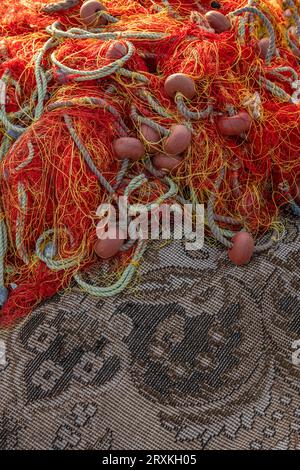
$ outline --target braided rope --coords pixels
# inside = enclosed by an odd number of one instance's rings
[[[169,178],[165,177],[164,180],[169,187],[168,191],[164,194],[151,203],[142,206],[145,211],[156,209],[161,203],[170,198],[176,196],[178,189],[177,185]],[[142,174],[132,179],[125,189],[124,194],[127,198],[133,191],[141,186],[149,180]],[[120,251],[126,251],[134,245],[136,241],[136,232],[135,227],[131,226],[128,218],[129,230],[132,229],[132,233],[129,232],[129,240],[125,243],[124,243],[120,249]],[[136,212],[140,212],[140,204],[130,204],[130,210],[134,210]]]
[[[2,216],[0,223],[0,307],[2,307],[5,303],[8,297],[8,291],[6,287],[4,285],[5,263],[6,262],[4,262],[8,246],[7,231],[5,221],[3,215]]]
[[[54,51],[51,55],[51,61],[63,71],[77,76],[74,81],[92,80],[104,77],[114,72],[141,82],[148,83],[149,79],[142,74],[123,69],[123,64],[134,54],[134,46],[127,41],[128,49],[127,54],[109,65],[93,71],[75,70],[61,64],[56,58]],[[55,37],[67,37],[87,39],[94,38],[105,40],[115,38],[156,39],[167,36],[159,33],[125,32],[106,33],[93,31],[86,31],[79,28],[73,28],[67,31],[62,31],[58,22],[46,29]],[[114,193],[115,189],[120,185],[128,168],[129,160],[123,161],[113,188],[95,166],[90,155],[80,139],[74,127],[70,116],[64,114],[64,119],[73,140],[91,170],[109,193]],[[80,286],[92,290],[93,295],[103,296],[114,295],[126,287],[132,276],[130,269],[138,267],[133,263],[138,263],[146,248],[140,240],[130,264],[125,270],[119,281],[112,286],[103,288],[89,285],[76,274],[75,278]],[[45,53],[57,43],[52,37],[35,56],[35,70],[37,87],[35,91],[38,102],[35,108],[34,119],[39,119],[43,112],[49,77],[41,65]],[[208,202],[208,219],[213,235],[226,246],[231,247],[232,243],[223,236],[232,236],[232,232],[220,229],[214,221],[230,223],[236,226],[240,223],[229,217],[218,216],[213,213],[217,190],[219,190],[224,172],[216,184],[216,192],[212,194]],[[54,229],[43,233],[36,242],[36,251],[40,259],[45,262],[50,269],[67,269],[78,264],[78,259],[72,258],[68,260],[53,260],[54,250],[41,249],[46,237],[54,233]],[[255,8],[250,6],[236,11],[231,15],[237,15],[247,12],[252,15],[256,14],[265,24],[270,35],[270,44],[265,62],[269,63],[276,51],[274,29],[265,15]],[[177,95],[176,100],[178,111],[187,119],[203,119],[209,116],[213,109],[210,105],[203,111],[192,112],[187,108],[182,95]],[[118,120],[124,133],[128,129],[117,110],[103,100],[94,97],[81,99],[91,104],[98,105],[111,112]],[[131,115],[134,120],[140,124],[145,123],[163,135],[169,135],[169,131],[151,120],[138,115],[136,108],[133,105]],[[290,96],[279,87],[264,77],[260,77],[260,82],[278,98],[291,100]],[[141,91],[139,95],[144,97],[152,108],[160,115],[167,118],[171,117],[163,107],[146,91]],[[25,130],[11,123],[7,116],[5,107],[0,109],[0,118],[11,135],[20,133]],[[16,243],[17,249],[26,260],[27,254],[23,252],[22,241],[22,235],[24,228],[24,220],[17,219]],[[149,180],[143,175],[139,175],[130,182],[125,191],[127,195]],[[18,196],[21,213],[26,212],[27,202],[27,196],[23,185],[19,182],[18,189]],[[163,178],[169,185],[169,190],[157,200],[160,202],[177,194],[177,188],[174,182],[168,177]],[[4,276],[4,267],[1,268],[2,253],[3,237],[7,237],[5,223],[4,230],[0,224],[0,286]],[[28,147],[28,156],[16,169],[22,169],[34,159],[34,148],[30,141]],[[70,101],[54,103],[48,107],[49,110],[78,105],[78,101],[74,103]],[[72,3],[76,5],[80,0],[66,0],[56,5],[56,11],[67,9],[73,7],[65,5]],[[7,138],[2,141],[0,155],[5,154],[10,147],[10,140]],[[262,251],[273,245],[274,235],[271,240],[264,244],[255,247],[256,252]],[[239,18],[240,38],[245,36],[245,19]],[[104,11],[99,13],[109,21],[114,22],[119,21]],[[287,72],[284,67],[273,72],[277,76],[286,79],[281,73]],[[26,108],[12,115],[15,117],[21,116]],[[167,0],[161,2],[172,10],[172,8]],[[154,202],[146,206],[151,208],[158,203]],[[49,12],[55,5],[47,5]],[[128,246],[132,245],[133,241],[129,239]],[[116,291],[110,295],[112,288]],[[152,164],[149,159],[150,169]],[[123,276],[123,281],[118,285]]]
[[[250,13],[259,17],[260,19],[264,24],[269,34],[270,41],[268,49],[265,60],[268,65],[271,61],[276,52],[276,47],[275,34],[274,29],[270,21],[264,13],[263,13],[258,9],[252,6],[247,6],[230,13],[228,16],[236,16],[240,15],[244,13]]]
[[[8,246],[7,230],[4,218],[4,214],[1,215],[0,228],[0,286],[4,286],[4,277],[5,271],[4,264],[4,260]]]
[[[228,230],[219,228],[212,219],[213,216],[215,220],[222,222],[229,223],[232,225],[240,225],[239,222],[227,217],[217,216],[213,214],[213,208],[209,207],[207,208],[208,220],[208,224],[215,238],[221,243],[225,246],[230,249],[234,245],[230,241],[225,238],[225,236],[231,238],[238,232],[233,232]],[[273,247],[274,243],[278,241],[277,235],[277,231],[274,229],[272,232],[269,240],[262,244],[256,244],[254,247],[254,253],[261,253]],[[300,207],[299,209],[299,216],[300,214]]]
[[[277,97],[281,99],[282,101],[291,102],[291,96],[288,94],[281,88],[277,85],[271,81],[261,76],[259,76],[259,83],[261,86],[265,86],[265,87],[272,95]]]
[[[79,286],[85,291],[90,294],[96,297],[109,297],[114,296],[120,293],[128,286],[132,279],[137,269],[145,251],[147,247],[147,243],[143,240],[139,240],[131,261],[129,265],[125,269],[118,280],[113,284],[109,286],[105,287],[101,287],[92,285],[83,280],[79,274],[75,274],[74,278]]]
[[[116,176],[116,182],[114,186],[111,186],[95,166],[89,154],[84,146],[80,140],[78,135],[75,130],[72,124],[71,118],[65,114],[64,118],[72,137],[80,151],[84,157],[88,165],[93,172],[97,177],[102,185],[108,190],[108,192],[112,193],[119,187],[123,180],[129,165],[129,160],[125,159],[122,163],[119,171]],[[111,112],[114,116],[118,118],[121,125],[119,129],[119,134],[122,136],[126,136],[129,130],[123,121],[118,111],[113,106],[108,104],[105,100],[98,98],[91,97],[78,100],[71,100],[63,102],[57,102],[50,105],[48,109],[52,110],[61,107],[71,107],[83,102],[86,103],[99,105],[101,107]]]
[[[0,82],[1,86],[0,97],[0,119],[2,122],[7,131],[11,131],[19,135],[24,132],[25,129],[20,126],[16,125],[13,124],[8,118],[6,111],[6,103],[7,83],[9,78],[7,73],[4,73]]]
[[[166,193],[165,193],[159,197],[154,201],[143,206],[148,210],[154,208],[159,204],[168,199],[172,198],[177,195],[178,187],[174,181],[170,177],[165,176],[164,181],[168,186],[169,188]],[[140,187],[144,184],[148,182],[148,178],[143,174],[142,174],[135,177],[129,182],[124,191],[124,196],[128,198],[131,193]],[[140,205],[133,204],[129,207],[135,208]]]
[[[131,238],[127,240],[121,247],[119,251],[122,252],[128,251],[130,249],[135,245],[136,241],[136,239],[135,238]]]
[[[169,187],[168,191],[164,194],[151,203],[142,206],[145,211],[151,210],[157,208],[159,204],[177,194],[178,188],[174,182],[168,178],[164,178],[164,180]],[[148,182],[148,180],[143,173],[132,179],[125,189],[124,196],[128,197],[134,190],[142,186],[143,184]],[[134,226],[132,227],[133,233],[129,233],[130,238],[120,249],[120,251],[125,251],[132,247],[136,241],[135,235],[136,235]],[[130,209],[136,212],[140,212],[140,204],[131,204]],[[130,223],[129,225],[129,231],[130,229]]]
[[[227,216],[223,216],[215,214],[214,215],[214,219],[219,222],[231,225],[240,225],[240,222],[236,220],[231,217]]]
[[[53,257],[57,256],[57,248],[54,242],[51,241],[46,244],[44,250],[44,256],[48,258],[55,258]]]
[[[236,232],[233,232],[219,228],[215,221],[216,220],[223,222],[228,221],[222,216],[216,216],[214,213],[214,208],[216,197],[217,192],[221,184],[224,177],[224,170],[223,168],[215,185],[215,191],[211,195],[208,201],[207,206],[207,221],[210,229],[216,239],[226,247],[231,250],[233,243],[223,236],[225,235],[231,238],[234,236]],[[254,247],[254,253],[260,253],[269,249],[273,246],[274,242],[277,242],[276,233],[277,235],[276,229],[273,229],[272,233],[269,240],[262,244],[256,244]],[[233,225],[237,225],[240,223],[230,218],[228,222]]]
[[[140,97],[145,99],[154,111],[155,111],[161,116],[166,118],[171,119],[171,115],[165,110],[157,100],[152,97],[151,93],[150,93],[146,90],[141,90],[137,93]]]
[[[12,141],[8,136],[4,136],[1,143],[0,150],[0,161],[2,161],[2,160],[9,150],[11,145]]]
[[[136,271],[140,261],[147,247],[147,242],[144,240],[138,240],[136,248],[129,266],[126,267],[118,281],[110,286],[102,287],[92,285],[84,281],[79,274],[75,274],[74,277],[79,286],[83,288],[88,293],[97,297],[107,297],[116,295],[122,292],[127,287]],[[146,205],[145,208],[150,209],[158,206],[156,205],[167,199],[176,195],[178,189],[175,183],[170,178],[166,177],[165,179],[169,186],[169,190],[155,201]],[[141,174],[131,180],[125,189],[124,195],[128,197],[132,192],[148,181],[144,174]],[[120,251],[124,251],[131,247],[135,244],[136,240],[132,239],[125,243]],[[130,206],[134,208],[135,204]]]
[[[7,116],[6,112],[5,105],[1,104],[0,111],[0,119],[2,122],[7,131],[11,131],[13,135],[15,134],[18,136],[22,134],[25,130],[25,129],[20,126],[12,124]]]
[[[14,113],[13,112],[14,117],[20,117],[24,119],[30,117],[32,121],[33,120],[37,118],[31,115],[29,116],[29,114],[35,102],[38,98],[39,89],[36,87],[33,92],[31,98],[31,99],[29,104],[24,106],[21,110]],[[47,94],[47,89],[48,83],[52,80],[53,76],[52,70],[47,70],[44,74],[44,78],[46,79],[46,83],[45,85],[45,80],[43,80],[44,88],[44,99],[42,96],[41,99],[42,103],[45,99]]]
[[[283,80],[284,79],[287,79],[291,81],[293,80],[294,81],[298,80],[298,74],[292,67],[288,66],[280,66],[282,67],[277,67],[277,68],[270,71],[267,73],[273,74],[277,74],[281,76]],[[293,78],[282,76],[281,73],[285,73],[286,72],[291,74]]]
[[[176,184],[170,177],[166,176],[165,175],[164,181],[168,184],[169,188],[169,189],[166,193],[161,196],[155,201],[145,206],[151,208],[157,204],[158,204],[168,199],[172,198],[177,195],[178,190],[178,186]]]
[[[45,242],[49,237],[49,236],[56,235],[57,231],[65,231],[70,237],[70,235],[67,229],[63,230],[64,229],[53,230],[55,229],[50,229],[46,231],[37,239],[35,251],[38,258],[46,264],[48,268],[54,271],[66,270],[79,265],[80,261],[79,257],[71,257],[67,259],[55,260],[51,257],[56,255],[56,249],[51,250],[47,250],[44,246]]]
[[[100,98],[90,97],[86,97],[80,99],[70,100],[62,102],[56,102],[50,105],[47,109],[52,110],[63,107],[67,107],[66,108],[75,106],[79,104],[87,104],[98,105],[104,109],[108,110],[114,116],[119,120],[120,126],[118,127],[119,135],[126,136],[129,130],[121,117],[120,113],[113,106],[109,104],[104,100]],[[117,173],[115,186],[111,187],[114,191],[119,187],[123,180],[129,165],[129,160],[125,159],[122,163],[119,172]],[[89,154],[85,153],[88,160],[90,166],[91,162]],[[98,178],[99,172],[95,173],[93,169],[95,169],[94,165],[92,170]],[[84,149],[83,144],[80,147],[80,151]],[[79,144],[79,138],[77,134],[77,140]],[[76,132],[73,128],[73,131]]]
[[[124,196],[128,197],[133,191],[137,189],[143,184],[148,181],[148,180],[144,174],[141,174],[132,179],[129,183],[125,189],[124,194]]]
[[[286,0],[286,6],[290,7],[292,9],[293,15],[294,20],[296,25],[296,32],[299,37],[300,35],[300,18],[298,12],[298,8],[293,0]]]
[[[162,135],[167,137],[170,133],[170,131],[164,127],[160,125],[154,121],[148,118],[142,116],[138,114],[136,107],[133,104],[131,107],[131,118],[140,126],[141,124],[145,124],[152,128]]]
[[[118,19],[108,13],[106,12],[108,11],[99,11],[97,14],[98,17],[102,17],[103,18],[108,22],[113,23],[117,23],[118,21]]]
[[[120,170],[119,171],[117,174],[116,178],[116,182],[114,186],[113,187],[114,191],[116,191],[118,189],[122,182],[128,169],[129,163],[129,159],[126,159],[122,161]]]
[[[95,165],[89,153],[86,148],[81,141],[76,131],[73,126],[71,117],[65,114],[64,115],[64,120],[71,136],[74,142],[84,158],[87,164],[90,169],[98,179],[100,183],[110,194],[114,194],[114,190],[110,184],[98,169]]]
[[[283,75],[275,70],[273,71],[268,72],[279,80],[290,84],[292,83],[292,81],[291,77],[286,77],[288,76]]]
[[[278,240],[277,236],[276,238],[277,232],[275,228],[272,232],[269,240],[263,244],[260,245],[260,244],[255,245],[254,250],[255,253],[260,253],[265,251],[273,247],[274,243],[276,243]]]
[[[38,101],[35,109],[34,118],[36,121],[40,118],[43,112],[45,98],[47,93],[47,82],[48,84],[47,76],[42,67],[41,64],[44,56],[47,51],[55,46],[57,43],[56,39],[50,37],[40,50],[35,57],[35,75],[37,86],[37,97]]]
[[[166,33],[144,32],[129,31],[107,32],[97,32],[89,31],[79,28],[72,28],[66,31],[62,30],[59,21],[56,21],[51,25],[46,28],[46,32],[50,35],[58,38],[87,39],[97,39],[105,41],[105,40],[120,39],[138,39],[142,40],[146,39],[151,40],[158,40],[166,37],[169,35]]]
[[[238,35],[241,42],[244,42],[246,32],[246,28],[247,20],[246,18],[240,17],[238,20]]]
[[[56,59],[54,51],[51,55],[51,61],[61,70],[66,73],[69,73],[73,75],[78,75],[78,77],[73,79],[76,81],[82,81],[99,79],[108,76],[117,71],[131,58],[134,53],[135,49],[132,43],[126,40],[126,43],[128,50],[126,54],[122,58],[118,59],[111,63],[98,69],[94,70],[77,70],[69,67],[63,64]]]
[[[122,130],[121,133],[124,135],[130,132],[130,131],[124,122],[118,110],[104,99],[95,97],[83,97],[79,98],[70,99],[65,101],[60,101],[49,104],[47,108],[48,111],[52,111],[61,108],[70,108],[82,105],[87,106],[98,106],[103,109],[109,111],[118,121]]]
[[[300,57],[300,49],[292,40],[289,35],[289,31],[285,31],[287,32],[285,33],[287,41],[290,47],[294,53],[297,57]]]
[[[216,197],[218,191],[220,187],[223,180],[225,171],[223,169],[220,174],[220,175],[215,184],[215,190],[211,194],[208,201],[207,206],[207,219],[208,225],[211,231],[215,238],[227,248],[232,248],[232,242],[225,238],[222,231],[215,222],[215,218],[214,209]]]
[[[162,179],[163,179],[165,175],[163,171],[159,170],[158,170],[154,167],[150,157],[148,156],[145,161],[144,164],[145,164],[145,168],[155,177]]]
[[[18,185],[18,192],[19,212],[16,221],[16,235],[15,239],[17,252],[25,264],[29,264],[29,258],[27,254],[23,245],[23,237],[25,221],[25,217],[27,208],[27,195],[23,184],[19,182]]]
[[[148,84],[149,83],[149,79],[142,74],[141,73],[128,70],[122,67],[118,70],[117,74],[133,79],[131,80],[137,80],[144,83]]]
[[[194,112],[189,110],[185,104],[183,95],[181,93],[177,93],[175,99],[177,106],[178,111],[187,119],[198,120],[207,118],[211,114],[213,110],[213,106],[209,104],[204,110]]]
[[[173,8],[170,4],[168,0],[161,0],[161,2],[168,11],[168,13],[172,16],[177,19],[180,19],[180,15],[179,15],[175,12]]]

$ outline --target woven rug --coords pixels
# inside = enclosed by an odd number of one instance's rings
[[[300,339],[300,225],[292,220],[286,221],[287,232],[281,243],[267,253],[257,257],[246,267],[232,266],[221,247],[206,247],[198,252],[187,251],[180,241],[159,248],[155,245],[148,251],[137,281],[128,291],[117,297],[101,300],[93,298],[74,288],[41,305],[32,315],[10,330],[0,332],[1,357],[0,374],[0,449],[161,449],[165,450],[226,449],[300,449],[300,365],[293,360],[295,342]]]

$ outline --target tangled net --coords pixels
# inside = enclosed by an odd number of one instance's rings
[[[100,216],[96,208],[108,202],[119,208],[119,196],[127,196],[131,205],[139,203],[151,207],[167,202],[206,204],[206,233],[229,249],[229,257],[236,264],[247,264],[254,253],[266,250],[279,239],[281,208],[289,204],[295,215],[300,216],[300,82],[299,78],[300,42],[299,0],[223,1],[178,0],[104,1],[61,0],[54,3],[34,0],[1,0],[0,58],[1,212],[0,231],[0,324],[7,325],[26,315],[41,301],[69,285],[72,278],[87,292],[100,297],[115,295],[128,286],[137,270],[146,248],[146,241],[120,232],[116,239],[98,240],[96,228]],[[111,258],[109,265],[103,260],[103,278],[97,286],[89,282],[85,273],[100,258]]]

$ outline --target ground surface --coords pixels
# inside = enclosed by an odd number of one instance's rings
[[[292,364],[293,342],[300,339],[300,226],[291,220],[287,227],[287,235],[277,248],[254,259],[248,267],[239,268],[229,264],[223,248],[206,248],[199,252],[186,252],[182,244],[178,242],[159,251],[153,247],[148,253],[138,282],[139,288],[105,301],[94,299],[75,289],[42,305],[28,318],[11,330],[0,332],[0,339],[5,343],[7,364],[0,368],[0,448],[5,449],[241,449],[300,449],[300,365]]]

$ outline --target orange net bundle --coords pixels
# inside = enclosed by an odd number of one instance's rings
[[[89,293],[101,297],[115,295],[127,287],[134,277],[147,245],[143,238],[135,237],[128,229],[131,219],[124,221],[119,196],[127,196],[131,209],[141,204],[150,209],[165,203],[205,203],[207,233],[227,248],[230,260],[239,266],[248,263],[254,253],[264,251],[278,239],[280,209],[289,204],[296,215],[300,215],[300,132],[300,93],[298,45],[300,26],[298,1],[278,1],[248,2],[229,0],[217,2],[184,0],[134,1],[61,0],[44,2],[19,0],[13,4],[3,1],[0,8],[2,15],[0,47],[1,216],[0,227],[0,323],[6,325],[27,314],[42,300],[69,285],[72,278]],[[115,209],[117,233],[111,233],[103,218],[112,209],[98,210],[106,204]],[[98,285],[91,283],[86,268],[91,269],[101,259]]]

